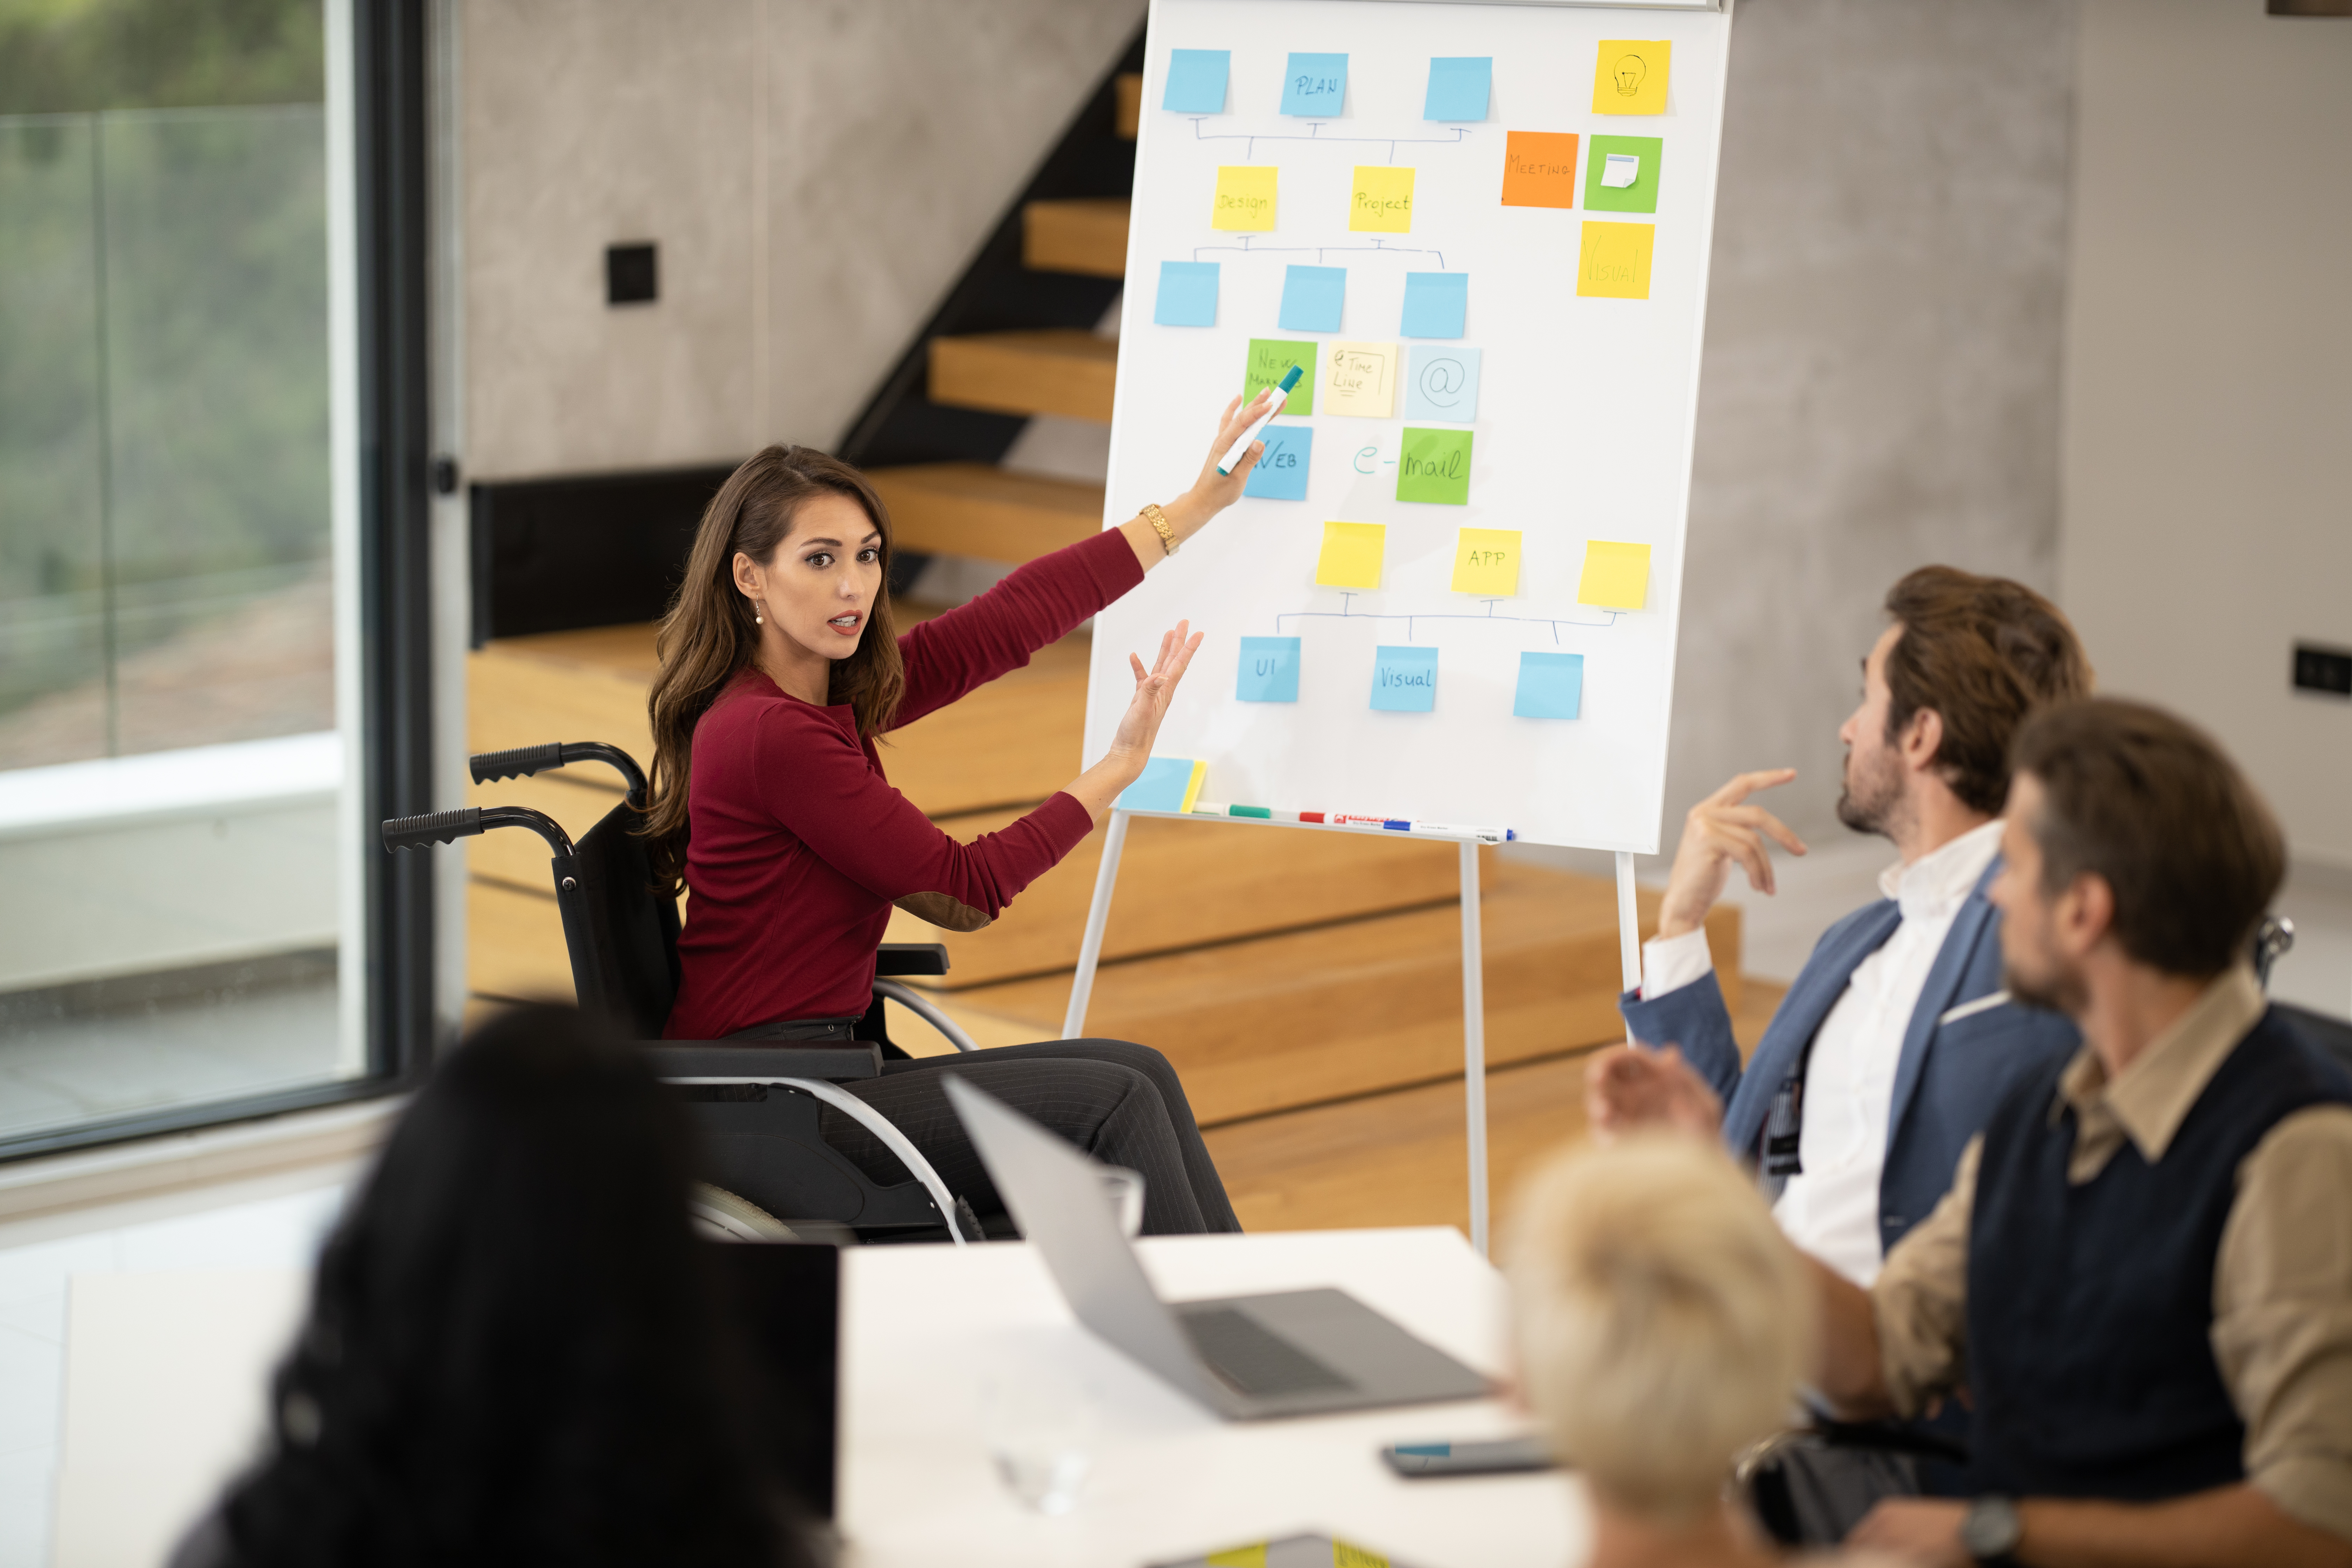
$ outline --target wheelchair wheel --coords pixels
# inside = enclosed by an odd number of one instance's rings
[[[691,1188],[688,1208],[698,1234],[712,1239],[744,1242],[793,1241],[803,1239],[793,1229],[748,1200],[718,1186],[698,1183]]]

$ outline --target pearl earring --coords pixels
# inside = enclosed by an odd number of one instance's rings
[[[755,625],[761,625],[764,624],[764,615],[755,612]]]

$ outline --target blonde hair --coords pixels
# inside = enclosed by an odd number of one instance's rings
[[[1715,1501],[1740,1448],[1784,1426],[1812,1346],[1817,1307],[1811,1280],[1750,1181],[1718,1150],[1688,1138],[1654,1136],[1575,1151],[1544,1167],[1524,1193],[1511,1233],[1510,1279],[1522,1387],[1559,1455],[1611,1502],[1636,1514],[1681,1522]]]

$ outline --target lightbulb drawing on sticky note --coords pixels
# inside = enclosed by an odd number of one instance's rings
[[[1273,230],[1276,226],[1277,168],[1274,166],[1219,166],[1213,206],[1213,227],[1221,230],[1265,232]]]
[[[1516,596],[1519,569],[1522,532],[1517,530],[1464,528],[1457,531],[1457,543],[1451,588],[1454,592],[1496,597]]]
[[[1671,55],[1670,40],[1601,40],[1597,50],[1592,113],[1613,115],[1655,115],[1664,113]]]
[[[1624,188],[1633,184],[1639,174],[1640,160],[1638,156],[1620,153],[1605,154],[1602,185],[1612,188]]]
[[[1392,415],[1397,356],[1395,344],[1339,342],[1331,345],[1326,366],[1323,389],[1323,410],[1325,414],[1388,419]]]
[[[1327,521],[1315,579],[1318,585],[1351,589],[1377,589],[1381,584],[1385,538],[1385,525]]]
[[[1415,169],[1383,166],[1357,166],[1350,196],[1349,229],[1361,232],[1407,233],[1411,228]]]
[[[1640,55],[1629,52],[1619,57],[1610,67],[1611,85],[1620,98],[1633,98],[1637,96],[1643,80],[1647,73],[1647,67]]]
[[[1644,609],[1652,547],[1645,543],[1589,540],[1577,597],[1579,605],[1617,610]]]

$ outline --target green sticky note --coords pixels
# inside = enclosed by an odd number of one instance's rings
[[[1662,138],[1606,135],[1591,136],[1586,174],[1584,206],[1586,210],[1649,214],[1655,213],[1660,180]]]
[[[1464,505],[1468,504],[1473,431],[1408,427],[1403,430],[1396,499],[1401,501]]]
[[[1263,388],[1277,385],[1293,364],[1303,368],[1302,377],[1287,396],[1283,412],[1287,416],[1301,416],[1312,415],[1318,345],[1313,342],[1251,339],[1249,342],[1243,396],[1245,402],[1255,398]]]

